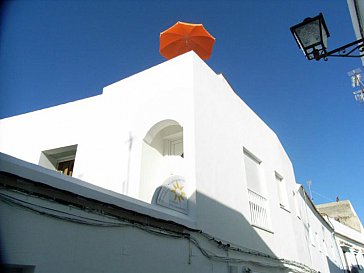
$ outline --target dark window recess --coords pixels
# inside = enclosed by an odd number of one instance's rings
[[[71,160],[70,160],[58,162],[57,166],[57,170],[61,172],[66,175],[72,176],[74,164],[75,160],[73,159]]]

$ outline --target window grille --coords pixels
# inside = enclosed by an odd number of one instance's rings
[[[269,219],[268,214],[268,208],[267,199],[260,195],[248,189],[249,202],[251,217],[251,224],[265,229],[270,229]]]

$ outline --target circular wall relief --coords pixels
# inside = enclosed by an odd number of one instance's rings
[[[185,179],[181,176],[174,175],[166,179],[164,183],[163,183],[157,196],[156,203],[159,205],[181,212],[188,215],[188,203],[187,196],[185,190]]]

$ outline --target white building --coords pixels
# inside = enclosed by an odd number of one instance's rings
[[[354,209],[349,200],[318,205],[317,208],[319,211],[333,227],[337,243],[341,251],[339,252],[345,269],[354,272],[364,271],[364,229]]]
[[[362,39],[364,38],[364,5],[363,1],[357,0],[347,0],[349,10],[352,21],[353,27],[357,40]],[[362,56],[362,62],[364,66],[364,59]]]
[[[364,40],[364,2],[359,0],[347,0],[347,2],[356,38],[356,40]],[[354,82],[353,86],[361,88],[353,92],[355,99],[360,102],[364,102],[364,89],[362,83],[362,79],[361,81],[362,74],[360,69],[354,69],[353,72],[359,74],[359,78],[356,76],[351,78],[356,79],[356,83]],[[354,46],[349,49],[358,49],[354,51],[355,55],[361,56],[362,65],[364,65],[364,57],[362,49],[363,49],[363,43],[361,42]]]
[[[223,76],[215,73],[192,51],[104,88],[102,95],[26,114],[0,120],[0,150],[7,155],[1,157],[2,202],[0,207],[2,218],[1,224],[3,262],[25,272],[29,269],[35,272],[101,272],[114,272],[117,268],[123,272],[143,272],[150,269],[155,272],[169,272],[177,269],[182,272],[327,272],[339,272],[343,267],[338,254],[331,227],[319,214],[301,187],[296,184],[292,165],[277,136],[234,92]],[[119,225],[132,222],[144,226],[126,231],[120,227],[107,227],[105,233],[75,224],[74,215],[87,217],[87,221],[110,221]],[[17,202],[29,210],[22,212],[9,205]],[[51,213],[61,214],[60,220],[48,219]],[[156,227],[161,238],[147,233]],[[34,185],[40,185],[42,190],[32,192]],[[87,203],[84,207],[78,201],[80,197]],[[133,220],[130,211],[140,216]],[[49,191],[56,191],[58,198],[54,197]],[[116,210],[103,209],[111,206]],[[68,173],[71,177],[56,172]]]
[[[334,219],[330,219],[334,227],[335,232],[336,236],[337,244],[342,251],[340,253],[342,261],[343,261],[344,269],[349,270],[356,273],[364,271],[364,236],[363,231],[359,232],[339,222]]]

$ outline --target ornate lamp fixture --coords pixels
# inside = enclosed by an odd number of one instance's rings
[[[312,18],[307,18],[302,22],[298,24],[291,27],[290,29],[299,47],[303,50],[304,54],[309,61],[313,59],[317,60],[324,59],[325,61],[330,57],[364,57],[364,39],[360,39],[356,41],[350,43],[328,52],[327,49],[327,39],[330,35],[328,30],[322,13],[317,16]]]

